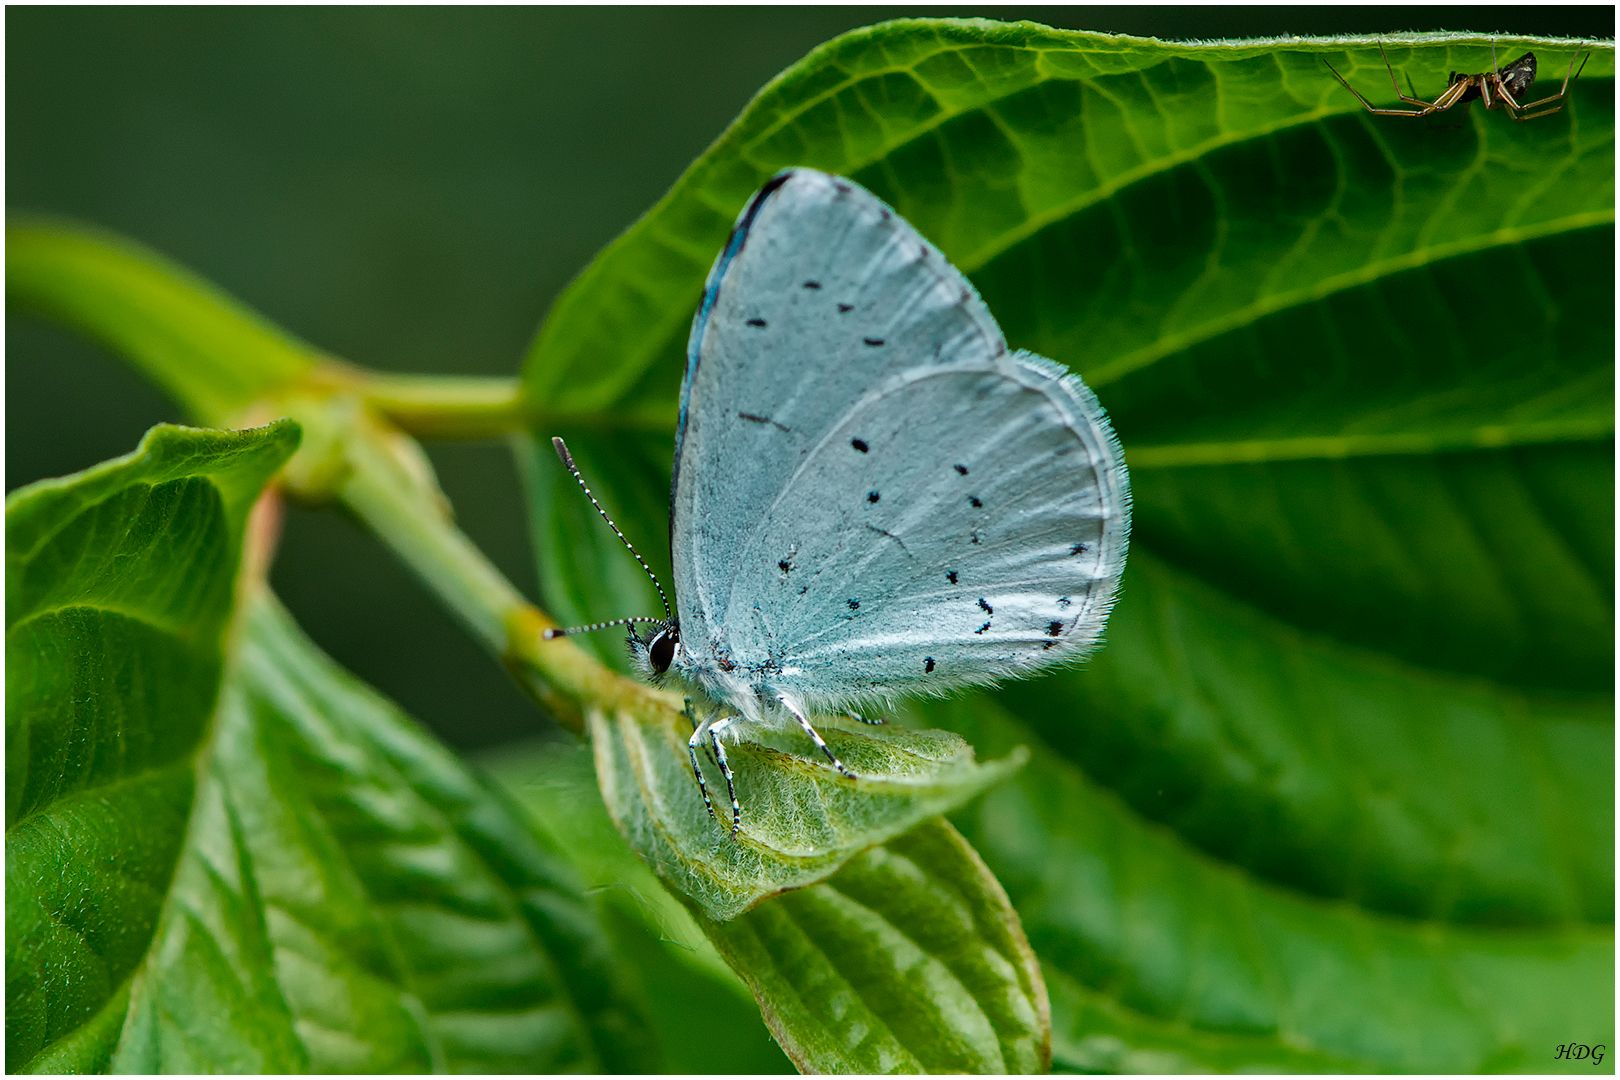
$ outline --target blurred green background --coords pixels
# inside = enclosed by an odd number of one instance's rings
[[[901,16],[972,15],[1174,39],[1448,30],[1613,38],[1614,7],[1187,7],[269,8],[7,8],[7,211],[70,216],[126,233],[190,267],[308,341],[356,363],[398,371],[510,374],[551,302],[594,253],[651,206],[767,80],[821,42],[853,27]],[[501,672],[372,539],[337,514],[292,510],[273,583],[308,632],[331,654],[463,749],[534,736],[546,726]],[[171,404],[100,350],[49,326],[7,319],[6,489],[128,452],[153,422],[182,419]],[[428,447],[464,528],[530,596],[535,582],[513,466],[502,445],[436,445]]]

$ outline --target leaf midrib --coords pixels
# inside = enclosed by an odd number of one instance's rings
[[[47,616],[67,612],[84,610],[116,615],[159,632],[181,643],[192,644],[195,633],[182,623],[167,621],[158,617],[154,613],[138,611],[121,605],[99,601],[66,601],[32,610],[27,614],[18,618],[7,630],[7,636]]]
[[[1270,294],[1253,303],[1233,310],[1227,315],[1163,337],[1152,343],[1085,372],[1085,380],[1094,390],[1174,354],[1288,308],[1319,301],[1337,293],[1368,284],[1385,277],[1447,259],[1503,247],[1516,246],[1535,239],[1616,222],[1613,208],[1566,216],[1534,225],[1505,228],[1444,244],[1429,245],[1398,256],[1367,263],[1351,271],[1319,279],[1311,287]]]
[[[1126,445],[1127,464],[1132,470],[1246,464],[1279,461],[1320,460],[1383,456],[1427,456],[1450,452],[1599,441],[1614,437],[1613,417],[1582,422],[1533,425],[1516,428],[1505,425],[1477,426],[1453,435],[1438,437],[1416,433],[1361,436],[1322,436],[1178,444]]]

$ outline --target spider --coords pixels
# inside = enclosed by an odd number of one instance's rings
[[[1516,100],[1529,89],[1536,77],[1537,63],[1534,53],[1527,53],[1503,68],[1497,64],[1494,42],[1492,46],[1493,70],[1477,74],[1450,73],[1446,90],[1431,102],[1417,98],[1413,87],[1412,97],[1402,93],[1380,41],[1379,47],[1396,92],[1402,102],[1422,107],[1418,109],[1395,109],[1377,108],[1358,92],[1324,59],[1333,75],[1371,113],[1377,115],[1423,117],[1478,98],[1483,99],[1488,110],[1504,106],[1513,120],[1521,121],[1551,114],[1561,110],[1572,74],[1578,79],[1579,72],[1574,71],[1574,61],[1584,47],[1584,42],[1572,56],[1559,94],[1522,105]],[[1532,113],[1528,111],[1550,104],[1551,108]]]

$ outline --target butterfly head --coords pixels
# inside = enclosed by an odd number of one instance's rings
[[[680,651],[680,641],[678,620],[670,619],[656,623],[651,633],[644,640],[632,626],[627,642],[633,663],[643,678],[656,683],[665,675],[678,658]]]

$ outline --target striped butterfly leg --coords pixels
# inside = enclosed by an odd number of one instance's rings
[[[845,715],[852,719],[864,724],[875,726],[887,725],[889,722],[887,718],[878,717],[874,718],[865,716],[854,712],[846,710]]]
[[[856,779],[855,775],[840,761],[801,710],[784,696],[779,698],[782,704],[790,713],[814,743],[824,754],[835,768],[846,778]]]
[[[706,809],[711,819],[717,819],[698,758],[698,749],[712,725],[712,718],[715,714],[711,713],[711,719],[698,724],[692,713],[689,698],[685,715],[694,723],[694,731],[688,742],[688,746],[690,763]]]
[[[740,804],[735,790],[734,775],[729,765],[723,744],[719,737],[724,730],[742,717],[734,715],[709,724],[708,737],[716,759],[725,779],[732,808],[732,823],[730,838],[735,841],[740,830],[741,813]],[[711,806],[710,815],[714,816]]]

